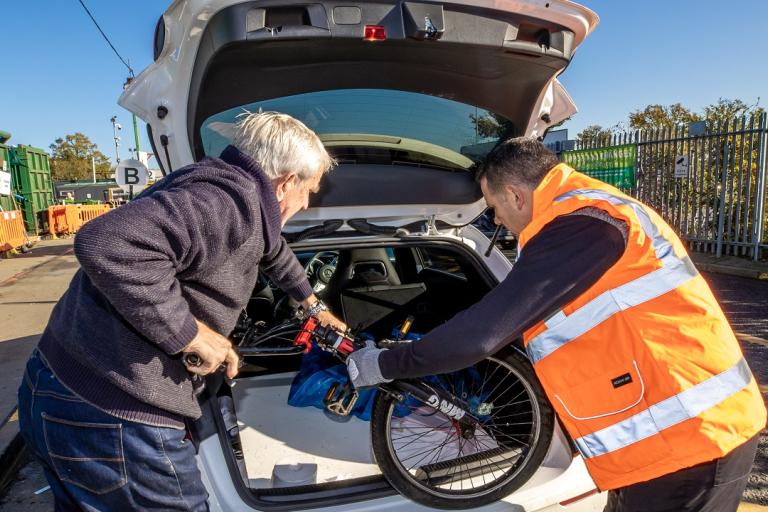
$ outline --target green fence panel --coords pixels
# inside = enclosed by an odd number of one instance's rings
[[[561,157],[563,161],[578,171],[614,186],[624,191],[630,191],[635,185],[635,165],[637,158],[637,145],[631,144],[604,148],[579,150],[562,152]]]
[[[47,152],[41,149],[23,145],[19,145],[10,149],[12,185],[15,192],[23,198],[19,205],[22,209],[26,228],[29,233],[38,234],[44,229],[40,220],[42,214],[53,202],[53,186]]]

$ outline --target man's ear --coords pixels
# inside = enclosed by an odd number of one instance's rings
[[[296,174],[291,173],[286,175],[278,177],[273,181],[275,189],[276,196],[278,201],[282,201],[285,197],[288,191],[289,191],[296,186],[298,180]]]
[[[526,201],[524,192],[523,188],[517,185],[513,184],[505,184],[505,192],[507,199],[513,206],[516,210],[521,211],[525,206]]]

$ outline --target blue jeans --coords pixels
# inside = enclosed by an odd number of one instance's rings
[[[178,510],[189,511],[208,510],[206,490],[202,483],[192,442],[185,439],[185,431],[170,428],[156,427],[123,420],[105,413],[80,399],[59,382],[35,350],[28,362],[18,396],[20,430],[28,447],[42,466],[55,498],[55,510],[113,511],[118,510]]]

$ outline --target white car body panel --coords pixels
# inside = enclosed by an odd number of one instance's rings
[[[164,48],[157,60],[136,77],[119,98],[118,103],[151,125],[159,159],[167,164],[164,150],[159,139],[161,134],[169,135],[168,155],[173,169],[193,163],[192,145],[187,135],[187,109],[190,81],[200,40],[208,20],[219,10],[241,2],[237,0],[178,0],[171,5],[164,15],[166,27]],[[444,2],[490,8],[524,14],[558,23],[574,32],[574,48],[578,46],[597,24],[598,18],[594,12],[573,2],[562,0],[448,0]],[[402,217],[399,221],[379,222],[385,225],[400,225],[432,216],[453,225],[464,224],[479,214],[485,206],[485,201],[481,200],[468,205],[420,205],[405,209],[402,205],[388,207],[389,214],[384,213],[386,206],[376,208],[377,217]],[[564,120],[576,112],[575,105],[557,80],[553,79],[542,92],[527,126],[526,135],[541,136],[547,128]],[[354,218],[354,211],[346,212],[339,209],[311,209],[292,219],[290,230],[298,230],[314,221],[336,218]],[[157,107],[163,105],[170,112],[163,120],[157,117]],[[546,122],[540,118],[545,114],[549,116]]]

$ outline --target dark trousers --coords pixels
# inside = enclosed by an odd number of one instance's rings
[[[56,511],[178,510],[189,511],[208,510],[207,497],[196,462],[194,447],[182,430],[150,426],[116,418],[84,402],[60,383],[35,351],[29,360],[19,393],[19,415],[20,429],[27,445],[44,470],[54,496]]]
[[[736,512],[755,457],[760,436],[759,434],[720,459],[690,467],[649,481],[632,485],[609,492],[605,512]]]

